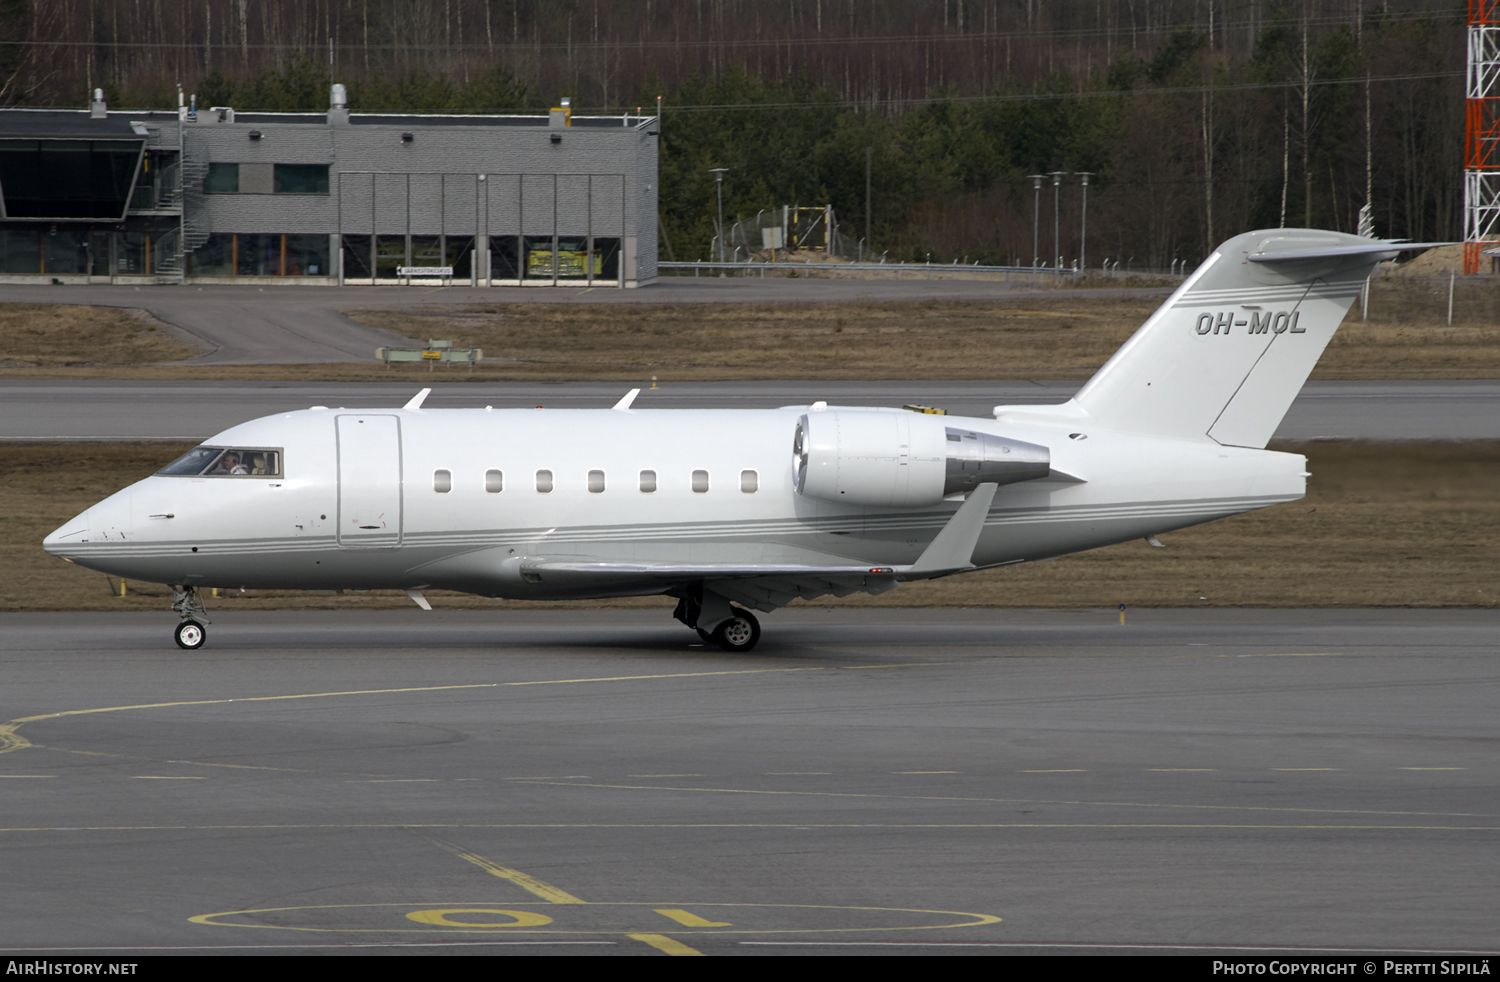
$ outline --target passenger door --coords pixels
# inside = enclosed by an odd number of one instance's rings
[[[395,548],[401,544],[402,524],[402,456],[399,418],[391,415],[362,414],[337,416],[338,492],[338,543],[344,548]]]

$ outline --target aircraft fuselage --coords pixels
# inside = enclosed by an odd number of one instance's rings
[[[521,600],[668,593],[662,576],[535,567],[536,563],[780,565],[902,567],[914,563],[959,508],[963,495],[951,494],[917,506],[853,505],[800,492],[793,443],[799,421],[826,412],[873,412],[915,417],[897,410],[790,407],[778,410],[307,410],[258,419],[229,429],[204,444],[273,460],[275,473],[263,475],[158,475],[141,480],[81,514],[45,540],[46,550],[90,568],[134,579],[191,586],[296,589],[451,589]],[[975,567],[1039,560],[1175,529],[1302,497],[1306,462],[1301,456],[1187,440],[1151,438],[1048,417],[1041,409],[998,418],[928,417],[924,422],[1037,445],[1051,451],[1047,476],[998,487],[972,556]]]

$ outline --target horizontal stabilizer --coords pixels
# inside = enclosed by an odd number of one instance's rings
[[[1279,263],[1361,256],[1373,256],[1378,261],[1385,261],[1404,251],[1421,250],[1456,244],[1447,242],[1421,243],[1400,243],[1389,241],[1374,240],[1360,245],[1277,251],[1249,254],[1246,258],[1252,263]]]

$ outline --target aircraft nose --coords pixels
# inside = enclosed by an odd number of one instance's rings
[[[53,555],[65,555],[73,545],[88,541],[93,509],[88,509],[62,525],[44,538],[43,547],[46,552]]]

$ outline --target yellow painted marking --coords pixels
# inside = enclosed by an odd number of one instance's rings
[[[31,746],[30,742],[15,732],[20,725],[20,721],[0,725],[0,754],[26,748]]]
[[[670,955],[679,956],[702,956],[701,952],[665,936],[657,934],[633,934],[626,935],[631,939],[644,942]]]
[[[930,924],[897,923],[879,926],[825,927],[703,929],[700,933],[728,935],[855,933],[940,930],[1001,924],[998,916],[966,912],[899,908],[772,904],[715,904],[706,906],[747,911],[766,910],[938,915],[959,920]],[[336,911],[370,910],[382,913],[392,908],[411,910],[417,903],[401,903],[315,905],[230,911],[190,916],[188,922],[212,926],[325,933],[389,933],[393,931],[453,931],[435,924],[422,928],[393,928],[384,924],[373,927],[318,926],[266,922],[273,919],[265,915],[331,910]],[[457,929],[469,933],[490,929],[512,934],[519,933],[558,935],[621,935],[653,944],[660,940],[672,945],[678,943],[654,931],[602,925],[570,928],[565,925],[531,929],[508,925],[477,924]],[[497,909],[478,905],[413,912],[443,914],[476,911],[499,913]],[[650,905],[638,902],[589,904],[588,908],[634,908],[637,913]],[[221,920],[237,916],[254,917],[253,923]],[[532,907],[530,903],[513,905],[517,907]],[[507,910],[508,915],[524,912]],[[414,917],[414,923],[425,923]]]
[[[15,778],[19,779],[42,778],[51,778],[56,776],[54,775],[27,775],[23,774],[9,775],[0,774],[0,779]]]
[[[683,909],[658,909],[654,911],[686,927],[700,928],[723,927],[732,926],[732,922],[716,922],[707,920]]]
[[[200,776],[173,776],[151,775],[133,775],[131,779],[156,780],[202,780],[207,778]]]
[[[961,773],[958,771],[915,771],[891,772],[897,775],[928,775],[955,774]]]
[[[405,916],[414,922],[445,927],[491,928],[536,927],[544,926],[553,922],[551,918],[536,912],[518,911],[489,908],[445,908],[410,912]],[[499,915],[511,918],[511,923],[499,923],[492,921],[463,921],[452,919],[451,914],[480,914]]]
[[[506,880],[551,903],[564,904],[583,904],[587,902],[560,889],[545,883],[523,872],[502,866],[463,848],[436,838],[428,838],[429,841],[452,854],[485,870],[496,877]]]
[[[430,837],[430,842],[500,878],[508,881],[551,903],[584,905],[588,902],[521,871],[505,867],[454,844]],[[700,955],[697,951],[659,934],[628,934],[630,938],[645,942],[671,955]],[[550,923],[550,918],[542,917],[540,922],[517,922],[516,927],[538,926],[542,923]],[[482,924],[466,924],[444,921],[441,923],[464,927],[489,927]],[[429,912],[435,915],[460,912],[460,910]],[[408,914],[410,919],[421,920],[414,915]],[[440,923],[434,920],[425,923]],[[518,918],[526,915],[516,914]]]
[[[735,670],[630,676],[486,683],[365,690],[351,690],[270,696],[191,700],[145,704],[137,704],[55,712],[19,718],[0,725],[0,754],[33,746],[16,732],[22,724],[72,716],[146,709],[256,702],[280,701],[366,695],[393,694],[540,685],[609,682],[777,673],[824,671],[824,667],[797,667],[790,668]],[[906,667],[892,666],[847,666],[853,668]]]
[[[253,702],[281,701],[365,695],[393,694],[541,685],[651,680],[742,675],[824,671],[829,669],[820,666],[655,674],[649,675],[484,683],[366,690],[350,690],[269,696],[192,700],[62,711],[19,718],[0,725],[0,754],[25,748],[33,745],[15,731],[25,723],[65,717],[132,710]],[[838,666],[835,670],[886,669],[908,667],[923,667],[949,663],[919,662],[882,665]]]

